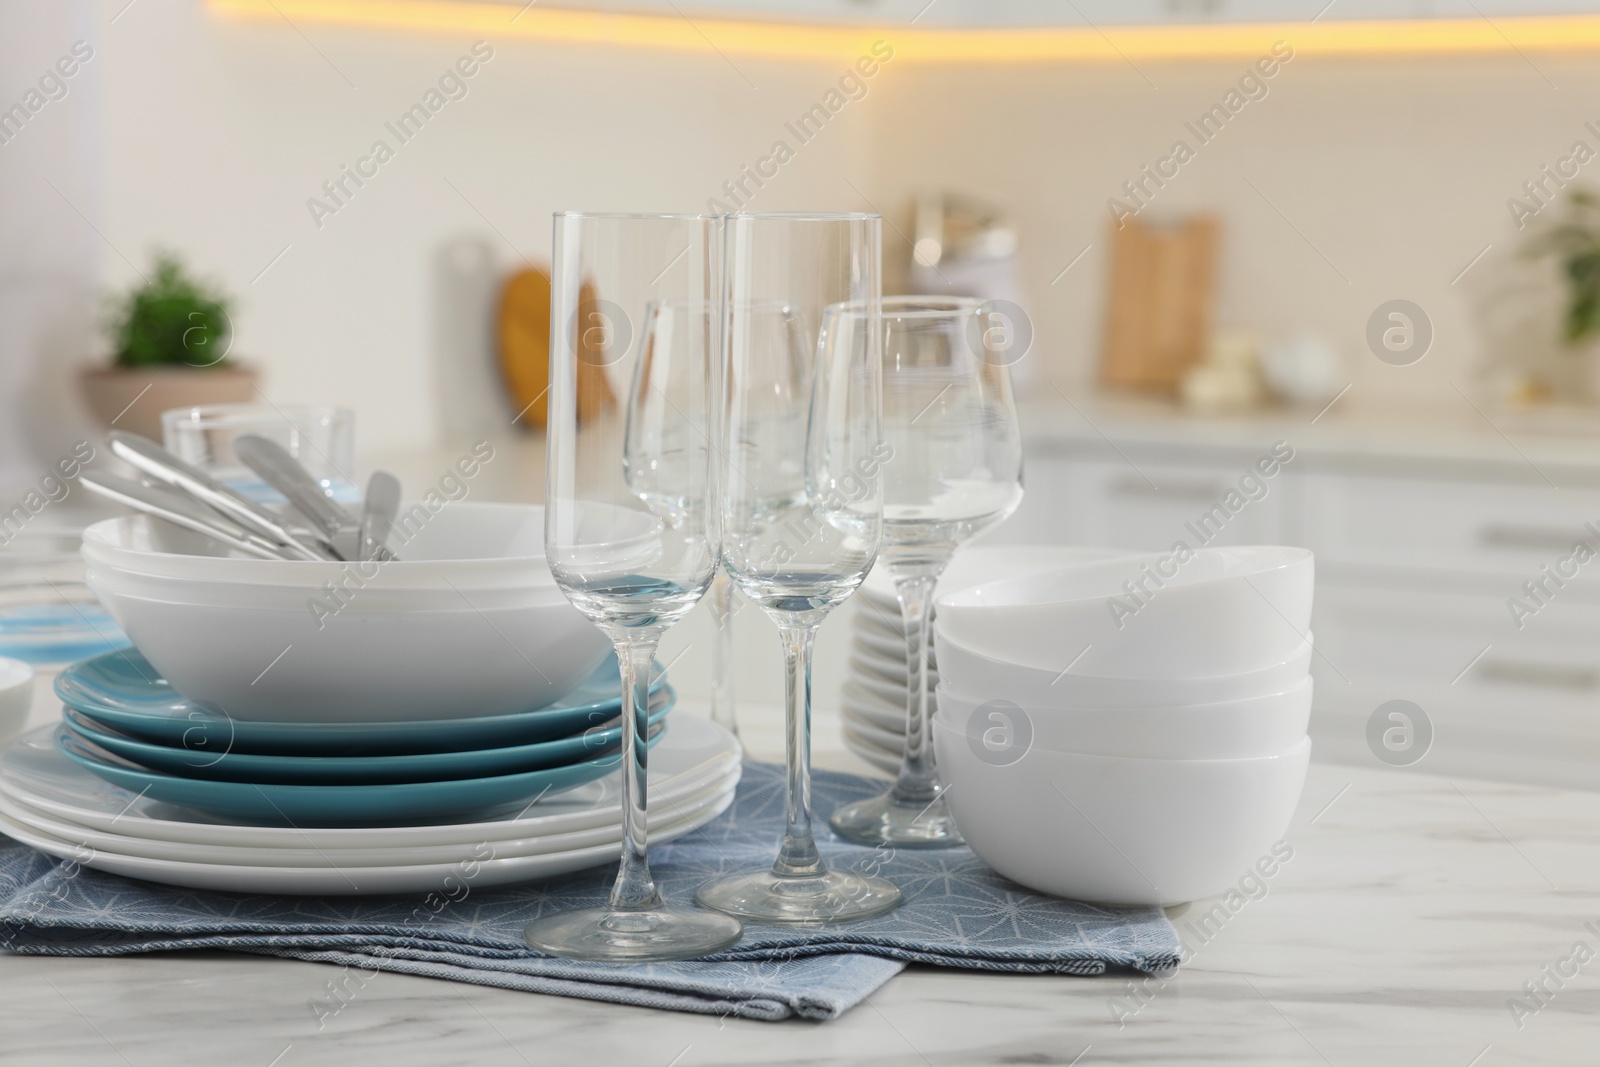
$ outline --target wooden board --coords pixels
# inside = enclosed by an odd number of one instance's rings
[[[1154,226],[1130,217],[1111,231],[1112,259],[1106,328],[1100,378],[1105,385],[1175,394],[1185,371],[1202,358],[1210,326],[1218,227],[1215,218],[1201,216],[1176,225]]]
[[[498,319],[498,346],[500,366],[520,423],[527,428],[545,427],[548,420],[550,365],[551,280],[543,270],[530,267],[510,275],[502,291]],[[580,422],[590,421],[615,400],[603,367],[604,356],[596,354],[578,364],[577,395]],[[592,287],[585,284],[580,292],[580,321],[587,321],[586,311],[595,305]]]

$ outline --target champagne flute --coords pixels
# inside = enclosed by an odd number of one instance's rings
[[[709,519],[711,410],[717,316],[708,312],[718,293],[720,257],[714,216],[558,213],[554,225],[550,412],[547,425],[546,554],[557,583],[569,600],[614,642],[622,679],[622,862],[607,904],[538,918],[524,929],[528,943],[546,954],[584,960],[639,962],[688,958],[720,950],[739,940],[741,925],[726,915],[665,905],[648,868],[646,839],[649,676],[661,635],[700,601],[716,567],[716,545]]]
[[[887,793],[840,807],[829,819],[835,833],[855,843],[909,848],[948,848],[964,843],[944,801],[929,731],[930,612],[937,581],[956,546],[1007,518],[1021,502],[1021,440],[1007,366],[1014,326],[989,304],[975,299],[908,296],[883,299],[884,434],[896,457],[883,470],[885,531],[882,553],[896,587],[908,649],[907,723],[903,761],[896,783]]]
[[[813,637],[827,613],[854,593],[875,561],[882,533],[881,469],[888,458],[880,428],[881,372],[876,329],[880,296],[881,217],[874,215],[791,215],[735,214],[725,219],[726,306],[725,313],[719,523],[723,564],[740,591],[777,623],[784,651],[787,695],[787,828],[773,867],[728,873],[702,884],[696,895],[701,905],[764,924],[814,924],[860,920],[885,913],[901,904],[900,890],[884,879],[828,868],[813,840],[810,806],[810,678]],[[773,337],[772,316],[760,313],[774,301],[786,308],[802,334],[810,374],[800,376],[784,368],[783,342]]]
[[[748,329],[749,343],[771,354],[771,359],[762,360],[747,368],[744,384],[756,406],[765,405],[761,413],[753,412],[753,428],[784,437],[766,454],[778,454],[787,447],[795,457],[804,453],[804,420],[793,417],[804,409],[794,403],[795,397],[807,395],[811,356],[802,323],[792,309],[780,301],[753,302],[740,310],[740,329]],[[711,718],[738,737],[737,720],[732,679],[733,629],[736,590],[726,568],[719,567],[708,595],[716,628],[713,648]]]

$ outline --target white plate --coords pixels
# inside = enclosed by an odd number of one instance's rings
[[[893,681],[886,678],[881,674],[868,670],[861,669],[852,662],[851,679],[889,704],[904,707],[907,697],[907,683],[903,680]]]
[[[452,863],[481,856],[480,845],[491,844],[497,857],[551,855],[621,841],[621,824],[617,823],[564,833],[486,842],[400,847],[344,848],[284,848],[178,842],[93,829],[59,819],[0,795],[0,818],[34,831],[92,849],[126,856],[185,862],[263,867],[355,868]],[[668,832],[721,802],[738,786],[738,769],[700,791],[656,810],[651,824],[651,836]]]
[[[903,664],[908,657],[908,651],[905,639],[898,634],[889,634],[874,626],[863,624],[858,621],[852,634],[852,648],[858,652],[869,652]]]
[[[850,714],[847,710],[842,717],[845,726],[860,737],[871,742],[886,751],[897,755],[902,752],[904,744],[904,733],[888,730],[865,718]]]
[[[898,660],[887,657],[858,645],[853,651],[850,662],[851,668],[859,668],[882,678],[886,681],[899,685],[905,684],[907,679],[906,662],[903,657]],[[930,677],[934,679],[933,686],[937,685],[937,668],[930,663],[929,668]]]
[[[164,804],[106,783],[59,755],[50,742],[53,726],[29,733],[0,749],[0,791],[29,807],[73,823],[118,834],[202,844],[291,848],[344,848],[474,844],[564,833],[620,823],[620,786],[616,774],[538,802],[529,814],[468,823],[378,828],[289,828],[243,826],[212,819],[197,811]],[[649,763],[650,800],[659,805],[679,801],[724,776],[741,761],[742,749],[730,733],[702,717],[682,714],[651,753]]]
[[[83,846],[21,826],[0,816],[0,831],[38,850],[75,861],[84,866],[129,877],[192,888],[255,894],[332,895],[365,895],[438,891],[459,892],[462,887],[483,888],[566,874],[615,861],[621,854],[620,840],[560,853],[506,857],[498,854],[498,841],[481,841],[467,857],[451,863],[353,868],[245,866],[156,859],[96,850],[86,856]],[[730,791],[715,804],[671,828],[649,835],[658,844],[687,833],[719,816],[735,799]]]
[[[904,733],[907,712],[903,702],[890,701],[860,685],[853,677],[844,686],[841,693],[841,704],[842,710],[860,719],[874,723],[878,728],[898,734]]]
[[[862,738],[847,726],[842,732],[845,746],[851,752],[868,763],[891,777],[898,775],[903,758],[897,753],[890,752]]]

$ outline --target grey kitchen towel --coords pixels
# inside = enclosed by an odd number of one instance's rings
[[[1162,974],[1178,966],[1181,942],[1159,908],[1110,908],[1042,896],[1011,883],[987,868],[969,849],[896,851],[844,844],[823,829],[818,844],[832,865],[883,875],[901,888],[907,903],[889,915],[850,925],[804,928],[747,926],[743,940],[725,952],[701,960],[647,965],[592,964],[542,957],[525,945],[520,930],[535,917],[603,902],[614,873],[613,865],[524,886],[474,889],[467,878],[456,892],[415,897],[304,897],[258,896],[176,888],[113,875],[53,858],[0,836],[0,948],[24,955],[120,955],[179,949],[235,950],[344,965],[309,1009],[320,1018],[334,1013],[379,972],[401,972],[515,989],[686,1011],[764,1019],[836,1017],[875,991],[909,963],[1017,973],[1099,974],[1111,967]],[[721,872],[770,864],[784,825],[784,774],[778,765],[748,762],[731,809],[702,829],[651,850],[652,869],[668,901],[690,905],[696,885]],[[824,815],[838,805],[882,791],[884,782],[821,771],[812,779],[815,810]]]

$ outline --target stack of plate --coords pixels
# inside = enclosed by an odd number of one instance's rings
[[[621,813],[614,772],[620,764],[620,683],[613,658],[561,700],[540,709],[490,716],[431,720],[306,722],[236,719],[182,698],[138,652],[105,653],[67,668],[56,681],[65,706],[62,724],[25,734],[0,752],[0,831],[43,851],[120,874],[200,888],[318,894],[419,891],[437,888],[451,875],[488,886],[561,873],[608,862],[620,855]],[[701,719],[665,725],[676,696],[659,671],[651,696],[652,838],[674,837],[709,822],[730,805],[739,776],[740,747],[730,734]]]
[[[898,601],[886,565],[871,572],[857,593],[849,665],[841,702],[842,729],[845,746],[863,760],[893,776],[900,769],[905,737],[908,650]],[[940,594],[1020,574],[1122,555],[1115,550],[1054,546],[973,546],[957,552],[937,585]],[[936,657],[930,642],[928,679],[930,714],[937,707],[935,690],[940,681]]]
[[[857,592],[858,605],[853,620],[851,651],[846,680],[841,697],[843,744],[855,755],[890,775],[897,773],[901,763],[906,723],[909,654],[898,601],[886,568],[875,568]],[[930,649],[930,691],[938,685],[938,677]]]

